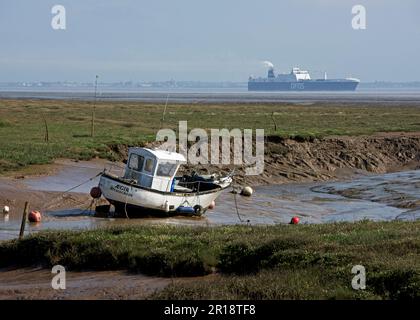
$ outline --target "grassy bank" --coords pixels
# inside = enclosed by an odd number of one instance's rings
[[[25,100],[0,100],[0,173],[10,170],[18,170],[28,165],[49,163],[56,158],[89,159],[96,156],[113,160],[118,157],[117,145],[139,145],[155,139],[155,135],[161,126],[161,121],[164,105],[124,102],[98,102],[96,109],[96,121],[95,138],[90,138],[91,118],[93,102],[75,101]],[[204,128],[263,128],[268,135],[294,136],[357,135],[388,131],[420,131],[420,109],[416,107],[393,106],[381,107],[370,105],[322,105],[298,106],[283,104],[239,104],[207,105],[203,104],[185,105],[168,105],[162,127],[176,129],[180,120],[187,120],[190,129],[195,127]],[[44,118],[47,123],[49,131],[49,144],[44,141],[45,133]],[[278,126],[274,131],[274,120]]]
[[[357,223],[326,224],[322,225],[234,226],[207,228],[173,227],[166,226],[117,228],[77,232],[44,232],[20,240],[0,243],[0,267],[38,265],[51,266],[59,263],[71,270],[92,269],[100,270],[121,269],[152,275],[171,276],[197,276],[211,274],[210,278],[204,278],[199,281],[176,282],[152,297],[172,299],[196,298],[261,299],[300,298],[304,299],[321,298],[370,298],[375,299],[420,298],[420,222],[372,222],[365,221]],[[367,272],[367,288],[363,291],[353,290],[351,286],[351,268],[358,264],[363,265]]]

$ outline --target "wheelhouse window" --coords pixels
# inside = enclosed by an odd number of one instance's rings
[[[154,163],[152,159],[147,159],[144,167],[144,170],[151,173],[153,171]]]
[[[157,171],[157,176],[168,177],[170,177],[174,175],[177,165],[176,163],[170,162],[160,162]]]
[[[141,171],[144,161],[144,157],[136,154],[131,154],[129,161],[129,167],[131,170],[140,171]]]

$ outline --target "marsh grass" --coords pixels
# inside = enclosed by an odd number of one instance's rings
[[[98,102],[96,106],[96,119],[95,138],[90,138],[92,102],[86,101],[21,100],[4,100],[0,101],[0,171],[17,170],[28,165],[49,163],[58,158],[87,159],[98,157],[114,160],[121,156],[109,147],[113,145],[138,145],[155,140],[155,136],[161,125],[163,105],[156,104],[125,102]],[[189,128],[219,128],[264,129],[266,134],[294,138],[302,141],[328,135],[358,135],[384,131],[420,131],[420,113],[418,107],[361,105],[362,106],[327,104],[306,106],[292,105],[284,104],[176,104],[168,105],[163,127],[177,131],[179,120],[187,120]],[[47,120],[49,131],[49,144],[44,141],[44,127],[43,116]],[[273,112],[279,130],[274,131],[272,116]]]
[[[225,299],[338,298],[395,299],[420,297],[420,222],[364,222],[315,225],[239,226],[208,227],[150,226],[124,227],[75,232],[65,231],[43,232],[18,240],[0,243],[0,267],[40,265],[47,267],[57,264],[63,265],[69,270],[100,270],[123,269],[144,274],[174,277],[212,275],[210,280],[206,278],[199,281],[175,283],[156,294],[153,298],[168,299],[209,298]],[[352,267],[358,264],[365,266],[367,273],[367,291],[356,291],[351,288]]]

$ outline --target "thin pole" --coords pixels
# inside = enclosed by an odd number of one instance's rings
[[[160,128],[158,129],[161,129],[164,121],[165,120],[165,116],[167,108],[169,98],[169,94],[168,92],[166,99],[166,101],[162,116],[160,124]]]
[[[97,95],[97,85],[98,75],[96,75],[95,82],[94,97],[94,101],[92,113],[91,128],[91,137],[93,138],[95,134],[95,113],[96,109]]]

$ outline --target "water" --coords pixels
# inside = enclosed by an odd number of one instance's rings
[[[217,200],[215,209],[207,211],[206,215],[202,217],[185,217],[125,219],[105,218],[99,218],[93,217],[93,212],[80,208],[71,207],[59,210],[52,210],[45,212],[43,221],[39,224],[30,224],[28,230],[32,232],[48,229],[88,229],[106,226],[127,225],[140,225],[161,224],[203,226],[216,225],[243,224],[268,224],[288,223],[293,216],[299,216],[302,223],[323,223],[369,219],[377,221],[402,220],[410,220],[420,219],[420,170],[416,170],[388,174],[361,176],[348,181],[332,182],[259,186],[255,188],[253,196],[248,198],[237,195],[238,213],[235,206],[235,195],[228,191],[224,192]],[[85,163],[66,167],[52,176],[28,179],[23,181],[29,189],[40,191],[64,191],[87,180],[103,169],[102,165]],[[7,220],[0,220],[0,239],[16,238],[20,225],[18,217]],[[74,190],[83,193],[87,193],[93,185],[98,185],[95,179]]]
[[[354,92],[248,92],[246,88],[131,88],[122,88],[120,89],[106,88],[99,89],[98,99],[102,101],[130,101],[153,102],[164,103],[169,95],[169,103],[226,103],[230,102],[237,103],[270,103],[274,102],[301,103],[311,104],[317,102],[342,103],[379,103],[383,105],[399,103],[417,105],[420,101],[420,88],[371,89],[363,89],[361,88]],[[93,100],[93,88],[59,88],[55,89],[47,88],[9,88],[5,87],[0,89],[0,98],[49,99]]]

